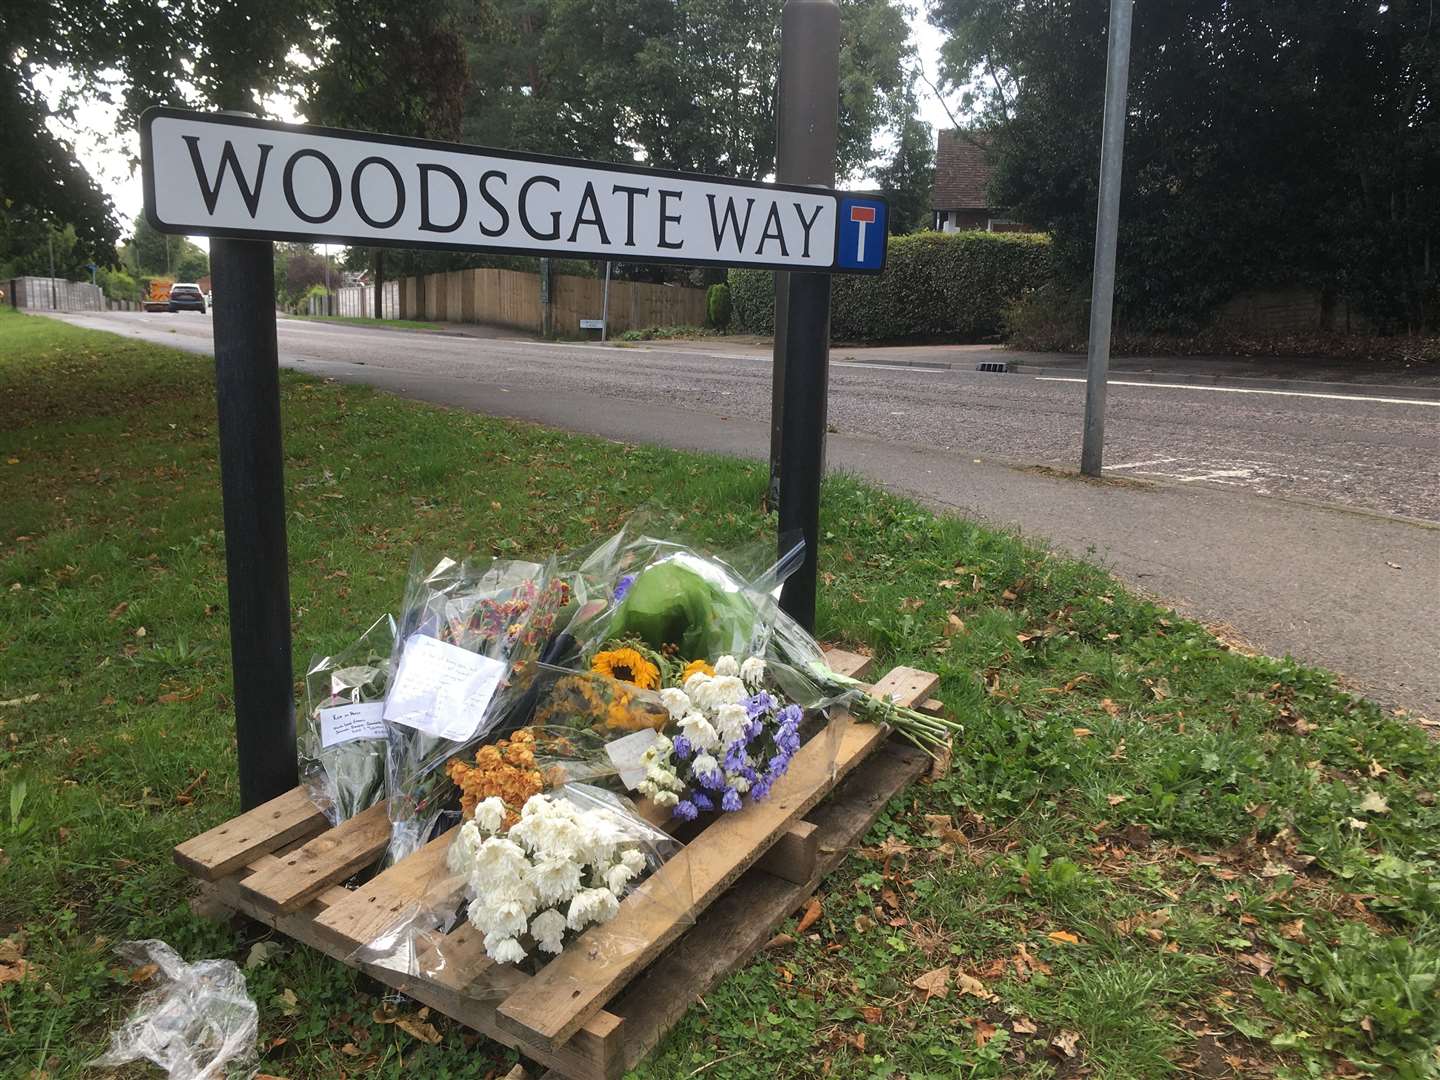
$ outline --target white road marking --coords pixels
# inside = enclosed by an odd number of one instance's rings
[[[1108,465],[1104,466],[1106,471],[1116,471],[1124,469],[1128,469],[1143,468],[1156,465],[1172,463],[1180,460],[1172,457],[1165,457],[1148,461],[1129,463],[1118,465]]]
[[[1254,388],[1228,387],[1205,385],[1109,380],[1107,385],[1147,388],[1169,388],[1173,389],[1312,398],[1435,407],[1440,407],[1440,401],[1402,398]],[[1074,383],[1085,383],[1085,378],[1035,376],[1036,381],[1054,381]]]

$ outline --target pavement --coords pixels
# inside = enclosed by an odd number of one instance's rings
[[[1117,378],[1111,382],[1107,420],[1107,480],[1093,481],[1076,476],[1084,387],[1073,373],[982,375],[960,361],[919,363],[924,354],[835,348],[831,358],[829,462],[942,508],[1013,529],[1033,541],[1100,562],[1130,584],[1268,654],[1289,655],[1336,670],[1355,691],[1440,719],[1440,621],[1436,614],[1440,591],[1440,400],[1411,398],[1384,386],[1347,385],[1339,391],[1279,388],[1240,378],[1193,384]],[[757,457],[767,454],[770,369],[763,345],[719,339],[619,347],[402,332],[295,320],[280,320],[281,363],[312,374],[377,387],[399,395],[634,442]],[[65,317],[72,322],[202,353],[212,350],[208,318],[167,314],[99,313]]]

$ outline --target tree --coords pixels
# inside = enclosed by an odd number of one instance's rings
[[[894,155],[887,164],[876,170],[876,178],[883,193],[888,197],[890,205],[890,231],[898,235],[931,227],[931,199],[934,177],[934,148],[931,126],[918,118],[918,103],[912,90],[908,97],[910,112],[901,129]]]
[[[292,85],[297,71],[291,54],[296,44],[307,41],[316,0],[248,0],[244,3],[195,4],[115,3],[110,0],[68,0],[64,3],[37,2],[8,4],[0,21],[0,236],[8,236],[34,218],[73,225],[82,251],[99,262],[109,262],[119,232],[111,203],[76,160],[72,147],[50,131],[46,122],[56,114],[36,85],[41,73],[58,69],[95,96],[122,105],[121,125],[133,126],[144,108],[155,103],[194,104],[261,112],[259,101]],[[75,103],[71,94],[59,103],[60,116]]]
[[[135,273],[193,281],[209,272],[208,253],[184,237],[158,232],[143,215],[136,219],[135,231],[123,247],[123,261]]]
[[[1135,328],[1194,330],[1221,301],[1240,290],[1269,285],[1303,285],[1359,304],[1382,329],[1417,327],[1435,320],[1435,254],[1431,249],[1440,219],[1440,36],[1429,0],[1201,0],[1184,4],[1143,4],[1135,7],[1117,286],[1117,314]],[[949,34],[942,72],[989,131],[996,170],[992,196],[1024,220],[1051,227],[1062,281],[1082,289],[1091,270],[1107,0],[936,0],[930,18]]]
[[[774,172],[781,0],[555,0],[540,8],[528,0],[499,0],[484,35],[470,38],[472,86],[466,108],[465,135],[472,142],[622,162],[642,159],[649,165],[761,180]],[[904,122],[906,82],[904,62],[910,53],[904,11],[894,0],[842,0],[839,174],[855,176],[870,164],[877,135]]]

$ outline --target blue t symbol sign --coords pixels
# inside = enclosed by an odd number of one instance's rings
[[[837,259],[837,266],[852,269],[880,270],[885,263],[888,207],[883,200],[865,197],[843,198],[840,202],[840,214]]]

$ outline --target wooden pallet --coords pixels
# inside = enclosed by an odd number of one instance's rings
[[[411,976],[366,962],[355,955],[413,905],[449,902],[450,876],[441,872],[451,836],[448,832],[354,890],[340,884],[377,859],[390,839],[386,808],[379,805],[332,829],[299,787],[175,848],[176,862],[199,881],[205,904],[244,914],[354,967],[547,1067],[552,1080],[612,1080],[637,1063],[700,996],[755,954],[867,830],[888,799],[927,768],[925,754],[839,712],[830,719],[829,734],[804,745],[766,801],[712,820],[687,846],[624,899],[614,920],[589,929],[533,976],[488,960],[479,934],[464,921],[438,944],[446,963],[436,977]],[[935,711],[940,703],[927,700],[939,677],[909,668],[896,668],[873,686],[902,704]],[[870,658],[836,650],[826,656],[836,671],[862,676]],[[693,897],[687,911],[650,898],[679,894]]]

